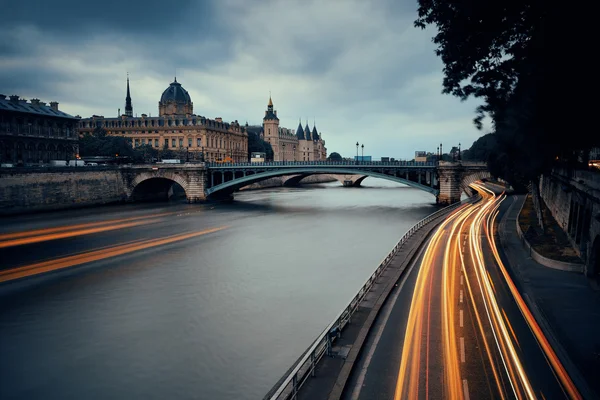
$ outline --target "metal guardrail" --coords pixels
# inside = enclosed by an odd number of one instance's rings
[[[385,166],[394,167],[402,166],[419,167],[433,167],[438,166],[436,162],[397,161],[392,161],[388,162],[384,161],[342,161],[338,162],[322,161],[276,161],[272,162],[264,162],[260,163],[254,162],[223,163],[211,162],[207,162],[206,166],[210,168],[226,168],[249,167],[257,168],[268,167],[295,166],[327,166],[336,167],[340,166],[379,167]]]
[[[311,345],[293,365],[290,369],[269,392],[263,400],[295,400],[300,389],[309,377],[315,377],[315,367],[325,354],[331,355],[332,346],[335,341],[341,337],[341,332],[350,321],[352,316],[375,282],[407,240],[422,227],[435,219],[464,204],[474,202],[480,199],[480,195],[476,195],[439,210],[419,221],[406,232],[386,257],[381,261],[376,269],[346,306],[338,315],[318,336]]]

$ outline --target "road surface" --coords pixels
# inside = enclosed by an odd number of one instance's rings
[[[481,201],[463,206],[444,221],[430,239],[417,264],[406,276],[403,289],[391,299],[389,318],[379,321],[354,371],[345,394],[346,399],[548,399],[581,398],[580,394],[554,352],[518,291],[497,248],[495,237],[496,223],[504,195],[478,184],[473,185],[482,196]]]

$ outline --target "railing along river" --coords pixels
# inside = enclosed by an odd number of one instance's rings
[[[375,282],[407,240],[422,227],[437,218],[466,203],[473,203],[481,197],[477,195],[441,209],[419,221],[406,232],[386,257],[380,263],[376,269],[343,310],[338,314],[337,318],[326,327],[311,345],[269,392],[263,400],[283,400],[296,399],[299,390],[309,377],[315,377],[315,367],[324,355],[331,355],[332,344],[340,337],[343,330],[350,321],[352,316]]]

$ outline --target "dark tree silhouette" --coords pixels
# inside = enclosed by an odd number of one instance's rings
[[[343,159],[341,155],[340,154],[336,152],[333,152],[329,155],[328,160],[333,161],[341,161]]]

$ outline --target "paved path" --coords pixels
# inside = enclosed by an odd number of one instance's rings
[[[555,340],[554,347],[560,358],[568,358],[563,362],[568,369],[569,358],[577,370],[570,374],[580,388],[587,383],[590,390],[582,389],[585,398],[600,398],[600,292],[592,288],[588,279],[580,273],[567,272],[553,269],[540,265],[531,258],[520,242],[516,229],[516,218],[525,199],[524,195],[511,196],[504,202],[507,209],[506,215],[498,227],[504,255],[522,292],[531,304],[530,308],[536,312],[536,318],[550,339]],[[586,383],[577,380],[577,373],[581,374]]]

